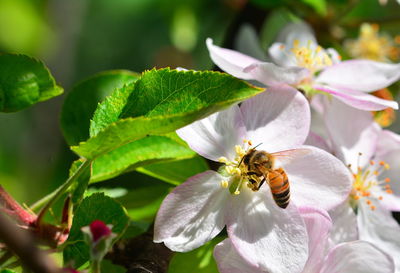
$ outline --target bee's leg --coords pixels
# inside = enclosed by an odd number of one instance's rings
[[[246,175],[250,175],[248,176],[253,175],[257,175],[257,173],[252,171],[250,171],[246,173],[248,174]]]
[[[261,181],[257,188],[257,192],[266,180],[265,178],[265,176]]]

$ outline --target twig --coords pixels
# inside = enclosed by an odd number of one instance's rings
[[[54,194],[49,199],[46,204],[41,210],[38,215],[37,221],[37,225],[39,226],[45,214],[49,209],[58,199],[72,184],[83,172],[88,166],[89,168],[91,164],[91,160],[85,160],[71,177],[69,177],[65,183],[60,187],[58,188]]]
[[[27,231],[20,229],[17,225],[13,223],[7,218],[4,215],[0,214],[0,238],[7,246],[7,247],[21,259],[22,264],[36,273],[61,273],[64,271],[57,267],[53,260],[50,259],[45,253],[37,247],[32,237]]]

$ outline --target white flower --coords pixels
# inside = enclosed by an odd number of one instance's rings
[[[306,227],[297,209],[299,205],[317,206],[324,209],[331,209],[343,202],[350,191],[350,174],[344,165],[330,154],[311,146],[300,146],[308,135],[310,116],[308,103],[302,94],[289,86],[267,91],[245,102],[239,107],[235,106],[196,122],[177,131],[178,135],[187,142],[192,149],[208,159],[225,163],[220,172],[208,171],[194,176],[171,192],[163,202],[156,218],[154,242],[162,242],[173,251],[189,251],[200,246],[217,235],[226,225],[228,234],[239,254],[255,267],[271,272],[288,273],[301,272],[308,255]],[[282,167],[286,173],[290,184],[291,200],[286,209],[280,208],[274,201],[267,181],[257,190],[263,177],[249,174],[247,164],[242,162],[243,156],[257,145],[257,150],[263,150],[274,156],[276,168]]]
[[[311,95],[316,93],[329,94],[349,105],[359,109],[371,111],[381,110],[390,107],[398,109],[397,102],[381,99],[367,93],[384,88],[400,79],[400,64],[389,64],[366,60],[350,60],[341,62],[338,53],[332,49],[324,49],[318,45],[308,26],[302,23],[288,25],[283,31],[280,39],[282,42],[274,43],[269,50],[270,55],[275,63],[264,62],[232,50],[221,48],[214,45],[210,38],[206,42],[212,61],[226,72],[236,77],[247,80],[255,80],[271,88],[284,85],[289,85],[299,89]]]
[[[364,241],[355,241],[331,246],[329,242],[329,232],[332,223],[326,212],[317,209],[303,208],[301,214],[305,220],[306,225],[309,238],[309,243],[310,255],[304,268],[301,273],[394,273],[394,264],[392,258],[374,245]],[[230,239],[226,239],[215,247],[214,254],[220,273],[262,273],[266,272],[247,263],[244,259],[239,256]]]
[[[400,175],[400,136],[389,131],[381,129],[373,120],[372,115],[368,112],[358,110],[350,107],[337,100],[331,99],[324,109],[323,115],[330,142],[323,144],[321,139],[315,144],[319,147],[325,147],[350,167],[353,173],[353,187],[347,202],[330,212],[334,224],[331,239],[337,243],[359,239],[371,242],[385,251],[394,258],[397,272],[400,272],[400,227],[393,218],[390,211],[400,211],[400,187],[397,180]],[[307,143],[314,144],[317,138],[309,136]]]

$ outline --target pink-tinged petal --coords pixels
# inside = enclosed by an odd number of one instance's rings
[[[316,208],[306,207],[300,207],[299,210],[304,220],[306,225],[309,238],[309,257],[305,266],[306,267],[302,271],[306,273],[311,272],[318,272],[322,265],[322,262],[327,252],[329,246],[327,245],[328,236],[332,223],[328,213],[322,210]]]
[[[357,217],[353,210],[350,206],[348,200],[336,208],[330,211],[330,215],[332,219],[333,224],[332,229],[330,233],[330,238],[334,245],[345,242],[353,241],[358,239]]]
[[[209,38],[205,41],[210,54],[212,61],[220,68],[227,73],[232,75],[235,77],[247,80],[253,79],[251,75],[243,71],[244,68],[254,63],[260,62],[261,61],[251,57],[240,53],[236,51],[219,47],[214,45],[212,39]]]
[[[313,146],[326,151],[330,153],[332,153],[330,146],[327,141],[324,138],[317,134],[311,131],[310,131],[308,136],[304,144],[307,145]]]
[[[378,157],[383,157],[388,153],[393,152],[391,151],[400,149],[400,135],[397,134],[388,130],[381,130],[379,137],[379,140],[377,144],[376,155]]]
[[[400,79],[400,64],[394,64],[384,63],[368,60],[348,60],[324,69],[319,75],[316,81],[337,88],[345,88],[365,92],[372,92],[389,86]]]
[[[251,75],[251,79],[256,80],[268,86],[271,86],[283,84],[288,84],[293,85],[299,83],[303,79],[309,76],[310,72],[304,68],[294,66],[288,67],[279,67],[272,63],[262,62],[254,63],[245,68],[244,71]]]
[[[357,168],[366,166],[375,152],[379,134],[381,129],[374,121],[370,112],[359,110],[351,107],[336,99],[328,100],[323,117],[332,143],[333,153],[347,165],[350,164],[354,174],[357,172]]]
[[[240,107],[247,132],[248,138],[252,141],[254,145],[262,144],[258,149],[265,150],[271,153],[277,151],[289,149],[303,144],[308,134],[310,123],[310,111],[308,103],[302,94],[293,88],[288,86],[274,87],[270,88],[266,91],[248,100],[244,101]]]
[[[372,191],[371,189],[371,195],[377,200],[382,199],[379,201],[385,209],[392,211],[400,211],[400,198],[398,192],[398,188],[394,187],[393,187],[392,191],[394,192],[390,194],[386,192],[382,186],[382,188],[378,186]],[[399,154],[397,152],[396,157],[399,157]],[[397,181],[393,181],[398,185]]]
[[[352,176],[350,172],[342,162],[332,155],[318,148],[310,146],[303,146],[298,149],[290,151],[286,151],[284,156],[277,158],[279,164],[280,162],[288,176],[290,184],[291,196],[293,202],[299,207],[304,206],[317,207],[326,210],[332,209],[344,202],[348,196],[351,189],[352,181]],[[290,160],[285,159],[290,157]]]
[[[393,257],[395,262],[396,272],[400,270],[400,227],[399,225],[392,216],[391,212],[383,208],[378,201],[374,202],[375,210],[371,210],[369,206],[363,202],[359,202],[357,218],[358,222],[360,240],[368,241],[381,249]],[[374,271],[378,273],[382,271]]]
[[[202,156],[211,160],[218,161],[219,158],[223,156],[232,159],[235,157],[235,145],[241,144],[246,133],[241,112],[238,106],[234,105],[226,110],[218,112],[203,119],[195,122],[176,131],[179,136],[188,143],[191,149],[192,149]]]
[[[189,251],[202,245],[216,236],[225,227],[224,216],[226,207],[230,194],[228,190],[220,186],[220,181],[224,178],[214,171],[207,171],[190,178],[189,180],[175,188],[164,200],[159,210],[155,221],[154,236],[154,242],[158,243],[163,242],[169,248],[174,251],[183,252]]]
[[[272,198],[271,193],[268,187],[263,187],[257,192],[253,192],[247,188],[243,188],[241,193],[231,199],[231,204],[226,218],[228,234],[236,250],[246,261],[262,270],[270,272],[291,273],[301,272],[308,257],[308,241],[306,228],[303,220],[294,204],[290,204],[285,210],[276,205]]]
[[[252,265],[246,262],[237,252],[233,246],[229,238],[223,241],[217,245],[214,250],[214,257],[216,261],[218,268],[219,272],[224,273],[262,273],[265,272]]]
[[[362,92],[349,89],[341,88],[336,88],[331,86],[317,85],[312,86],[316,89],[328,93],[332,95],[346,104],[353,107],[361,110],[370,111],[379,111],[390,107],[394,109],[398,109],[398,104],[396,101],[392,101],[379,98],[372,95],[368,94]]]
[[[370,243],[362,241],[355,241],[352,242],[340,244],[333,248],[328,255],[320,272],[321,273],[390,273],[394,273],[394,266],[392,258],[379,248]]]
[[[387,194],[385,193],[381,194],[383,197],[383,203],[388,209],[396,211],[400,211],[400,208],[398,202],[400,195],[400,154],[400,149],[395,149],[392,151],[384,154],[379,157],[375,158],[378,163],[381,159],[382,160],[389,164],[390,168],[387,170],[382,171],[382,173],[379,177],[379,179],[384,180],[385,178],[389,178],[390,182],[389,184],[394,194]]]

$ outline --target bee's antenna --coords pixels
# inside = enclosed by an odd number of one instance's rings
[[[252,148],[253,149],[257,148],[258,147],[264,143],[259,143],[259,144]]]

